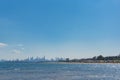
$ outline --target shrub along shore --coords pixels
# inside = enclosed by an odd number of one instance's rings
[[[110,56],[104,57],[101,55],[97,56],[94,56],[93,58],[79,59],[72,59],[66,58],[66,60],[61,60],[58,62],[63,62],[76,63],[74,62],[79,63],[120,63],[120,55],[116,56]]]

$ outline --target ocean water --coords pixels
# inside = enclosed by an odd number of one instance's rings
[[[1,62],[0,65],[0,80],[120,80],[120,64],[64,64],[48,63],[13,63]]]

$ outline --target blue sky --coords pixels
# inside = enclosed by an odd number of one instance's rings
[[[43,57],[41,56],[46,56],[47,58],[58,57],[59,57],[82,58],[96,56],[101,54],[105,56],[112,55],[118,55],[120,51],[120,18],[120,1],[118,0],[6,0],[2,1],[0,1],[0,59],[13,59],[18,58],[22,59],[31,56],[35,57],[38,56]]]

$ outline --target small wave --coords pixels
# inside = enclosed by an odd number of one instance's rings
[[[19,68],[14,68],[15,71],[19,71],[21,69]]]

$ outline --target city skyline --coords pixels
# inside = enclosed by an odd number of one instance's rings
[[[113,56],[120,53],[120,25],[120,10],[119,12],[120,6],[120,1],[118,0],[64,0],[34,0],[36,1],[30,0],[19,0],[21,1],[13,0],[3,0],[5,1],[0,1],[0,59],[25,59],[25,58],[33,56],[33,57],[40,56],[40,57],[45,56],[49,59],[52,58],[56,57],[71,58],[86,58],[100,55],[107,56]]]

